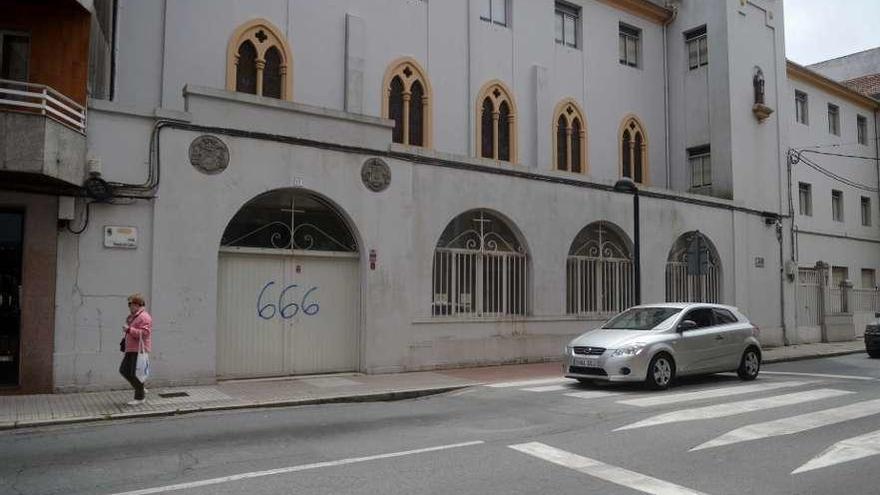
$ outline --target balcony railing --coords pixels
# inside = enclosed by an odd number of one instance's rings
[[[41,114],[77,131],[84,134],[86,127],[86,112],[84,107],[68,97],[48,86],[4,79],[0,79],[0,110],[10,110]]]

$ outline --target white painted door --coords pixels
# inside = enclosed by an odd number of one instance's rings
[[[277,250],[225,249],[220,253],[218,285],[217,371],[219,378],[239,378],[296,374],[353,371],[358,367],[358,326],[359,304],[358,262],[356,253],[307,253],[281,254]]]

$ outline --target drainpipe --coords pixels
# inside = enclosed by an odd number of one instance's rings
[[[664,145],[665,151],[665,186],[668,191],[671,187],[670,141],[669,122],[670,122],[669,111],[669,79],[667,42],[668,32],[668,26],[676,19],[678,10],[677,6],[667,2],[666,6],[672,13],[671,18],[662,25],[663,51],[664,94],[664,107],[665,125],[664,129],[665,135],[665,141]]]

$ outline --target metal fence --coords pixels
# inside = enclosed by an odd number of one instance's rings
[[[798,291],[797,322],[798,326],[813,327],[817,327],[821,325],[820,311],[822,300],[821,302],[820,273],[814,269],[801,268],[798,272]]]
[[[668,302],[700,302],[717,303],[721,302],[721,268],[711,263],[706,267],[704,275],[688,275],[688,263],[684,261],[669,261],[666,266],[666,296]]]
[[[86,112],[83,106],[52,88],[44,85],[4,79],[0,79],[0,109],[39,114],[50,118],[81,133],[85,133],[86,125]]]
[[[513,252],[484,252],[461,249],[437,248],[434,255],[433,280],[432,316],[488,316],[527,315],[528,264],[525,254]]]
[[[567,260],[566,277],[566,309],[568,314],[589,315],[605,315],[619,312],[632,306],[634,302],[633,266],[631,261],[626,259],[608,259],[579,256],[569,256]]]

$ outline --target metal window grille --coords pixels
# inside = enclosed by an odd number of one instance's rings
[[[528,257],[512,233],[501,220],[486,212],[480,211],[472,214],[465,214],[453,221],[443,234],[434,254],[432,281],[432,316],[444,316],[493,317],[515,315],[526,315],[528,311]]]
[[[601,223],[589,225],[579,233],[572,245],[566,264],[566,310],[568,314],[587,315],[603,315],[616,313],[631,307],[634,302],[634,291],[633,266],[629,251],[621,238]]]
[[[722,301],[722,275],[720,263],[708,239],[700,233],[690,233],[682,236],[675,243],[668,259],[666,267],[666,299],[670,302],[699,302],[718,303]]]
[[[641,30],[624,24],[619,24],[619,63],[633,67],[639,67],[640,57],[640,42]]]

